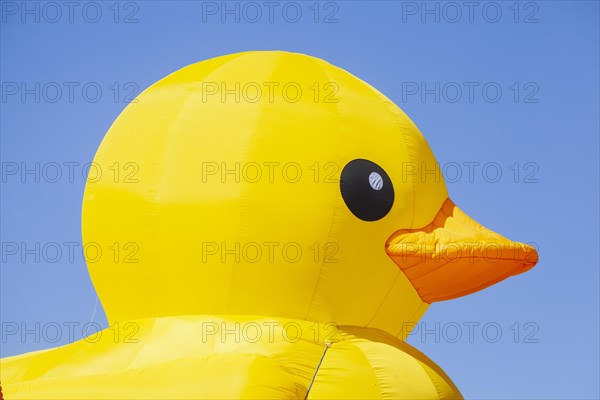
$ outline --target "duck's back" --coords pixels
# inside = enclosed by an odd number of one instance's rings
[[[0,370],[3,393],[7,399],[32,398],[75,398],[79,399],[120,398],[152,399],[157,398],[262,398],[279,399],[302,398],[394,398],[461,398],[460,394],[448,377],[430,360],[410,346],[379,331],[349,327],[338,327],[306,321],[253,317],[182,316],[131,321],[107,329],[96,335],[69,345],[50,350],[3,359]]]

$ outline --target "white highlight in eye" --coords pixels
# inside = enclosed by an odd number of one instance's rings
[[[378,191],[382,189],[383,185],[383,181],[381,176],[379,173],[375,172],[371,172],[369,176],[369,181],[370,185],[373,189]]]

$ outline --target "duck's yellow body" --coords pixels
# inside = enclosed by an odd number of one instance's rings
[[[183,68],[151,86],[117,118],[93,160],[105,171],[117,169],[122,174],[104,174],[87,183],[83,206],[83,239],[101,249],[120,248],[119,256],[87,254],[89,271],[110,323],[138,324],[137,343],[81,341],[59,349],[2,360],[1,380],[6,397],[133,398],[440,398],[461,396],[440,368],[404,343],[410,325],[418,321],[431,302],[459,297],[531,268],[538,258],[531,247],[505,239],[471,220],[448,199],[446,188],[432,152],[415,125],[399,108],[375,89],[345,71],[316,58],[284,52],[250,52],[216,58]],[[204,335],[213,322],[250,327],[261,322],[298,324],[301,334],[299,341],[262,334],[255,343],[247,337]],[[314,334],[327,328],[335,329],[335,342]]]
[[[310,398],[315,399],[383,398],[406,399],[439,398],[457,398],[461,395],[443,372],[423,355],[405,343],[380,331],[313,323],[299,320],[243,317],[180,316],[131,321],[126,324],[131,335],[116,342],[114,329],[70,345],[29,356],[7,358],[2,367],[7,369],[2,378],[14,383],[4,386],[6,398],[83,399],[113,398],[128,399],[193,399],[204,398],[255,399],[259,398],[284,399]]]

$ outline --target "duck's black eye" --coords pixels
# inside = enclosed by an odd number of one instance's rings
[[[366,221],[375,221],[381,219],[391,210],[394,199],[394,191],[391,180],[385,171],[378,165],[368,160],[362,159],[356,159],[351,161],[343,168],[340,179],[340,190],[345,203],[351,212],[360,219]]]

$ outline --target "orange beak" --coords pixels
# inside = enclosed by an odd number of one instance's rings
[[[451,200],[447,198],[432,223],[421,229],[410,229],[397,231],[386,242],[386,252],[406,275],[424,302],[429,303],[457,298],[483,289],[507,278],[524,272],[532,268],[538,261],[537,251],[530,245],[511,241],[477,223],[458,208]]]

